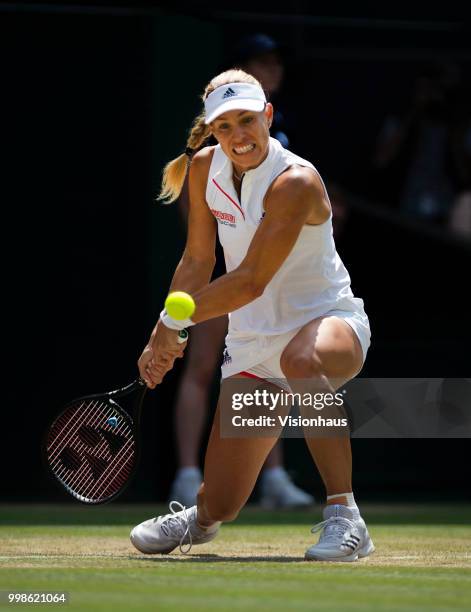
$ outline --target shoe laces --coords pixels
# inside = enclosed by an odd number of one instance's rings
[[[315,533],[323,529],[318,542],[325,541],[329,541],[342,542],[346,532],[354,527],[353,523],[349,520],[343,517],[337,517],[333,516],[313,526],[310,533]]]
[[[171,501],[169,504],[170,513],[162,517],[160,525],[161,529],[167,537],[172,537],[179,538],[179,549],[182,554],[186,554],[192,549],[192,536],[190,528],[190,518],[188,514],[186,506],[177,501]],[[183,546],[184,540],[188,535],[188,548],[184,549]],[[158,518],[157,516],[154,520],[155,522]]]

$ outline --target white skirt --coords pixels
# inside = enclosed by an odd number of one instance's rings
[[[270,336],[253,334],[246,334],[238,336],[227,335],[221,371],[222,379],[232,376],[241,372],[247,372],[258,366],[252,373],[258,375],[262,372],[267,373],[261,378],[285,378],[280,366],[280,358],[283,351],[292,338],[297,334],[301,327],[299,327],[282,334]],[[346,321],[358,337],[362,350],[364,364],[370,343],[371,334],[368,317],[364,312],[339,310],[331,310],[321,316],[336,316]]]

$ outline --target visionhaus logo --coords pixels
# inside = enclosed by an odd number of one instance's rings
[[[342,380],[329,380],[333,393],[319,393],[319,383],[311,379],[302,379],[290,381],[283,379],[258,379],[235,377],[226,377],[221,383],[221,436],[230,438],[255,437],[325,437],[346,436],[357,438],[404,438],[471,439],[471,378],[406,378],[356,378],[346,383]]]
[[[288,427],[292,428],[307,427],[313,428],[342,427],[348,428],[348,420],[346,417],[336,418],[325,418],[320,415],[313,417],[306,417],[300,416],[294,417],[290,415],[278,415],[274,418],[267,415],[260,415],[254,418],[246,417],[239,415],[235,415],[232,419],[232,425],[235,427],[253,427],[257,428],[261,427],[265,428],[270,427],[274,428],[279,427],[283,428]]]
[[[221,427],[221,434],[228,437],[275,436],[282,435],[286,437],[320,437],[334,435],[349,435],[349,421],[344,406],[344,396],[342,392],[289,392],[273,385],[267,387],[262,385],[250,391],[226,393],[222,395],[224,399]]]
[[[326,393],[320,392],[314,393],[270,392],[266,389],[257,389],[250,393],[234,393],[232,399],[232,409],[239,412],[244,408],[257,407],[272,411],[283,408],[290,408],[294,406],[320,411],[326,408],[343,407],[344,401],[342,393]],[[255,417],[244,417],[239,414],[232,417],[232,426],[238,427],[348,427],[348,419],[344,417],[337,418],[325,417],[319,415],[315,416],[280,414],[273,416],[261,414]]]

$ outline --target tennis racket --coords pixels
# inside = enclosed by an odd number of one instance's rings
[[[120,495],[129,484],[137,469],[140,453],[139,429],[143,403],[147,387],[143,379],[139,378],[127,386],[102,394],[91,395],[78,398],[69,403],[52,423],[46,433],[43,445],[43,455],[50,471],[63,488],[76,499],[85,504],[98,504],[108,502]],[[124,398],[131,398],[132,411],[133,417],[117,402]],[[179,332],[178,343],[185,343],[189,335],[185,329]]]

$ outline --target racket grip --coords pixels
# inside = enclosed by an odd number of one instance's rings
[[[178,332],[177,342],[180,344],[187,342],[189,335],[188,331],[185,329],[183,329]]]

